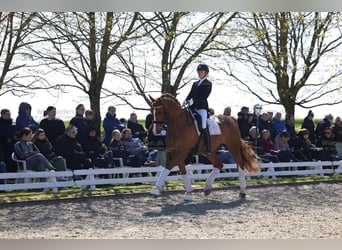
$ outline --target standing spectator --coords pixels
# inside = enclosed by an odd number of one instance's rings
[[[37,147],[31,142],[32,136],[32,131],[29,127],[24,127],[16,133],[16,137],[20,140],[14,144],[14,151],[16,155],[19,159],[27,161],[26,162],[27,170],[40,171],[51,170],[55,170],[55,169],[44,155],[40,153]]]
[[[276,112],[276,113],[272,121],[273,124],[277,132],[277,134],[278,134],[284,131],[285,130],[286,130],[285,124],[284,123],[281,119],[282,115],[280,112]]]
[[[309,111],[306,117],[305,117],[301,126],[302,130],[304,128],[308,130],[309,132],[309,139],[311,142],[311,143],[315,144],[316,142],[315,129],[315,125],[313,120],[314,116],[314,114],[310,109]]]
[[[270,138],[273,142],[277,134],[277,132],[275,128],[273,123],[272,122],[269,118],[269,113],[264,112],[266,113],[264,113],[263,112],[259,121],[259,131],[268,130],[270,134]]]
[[[51,144],[54,145],[55,143],[56,138],[63,134],[65,131],[65,126],[64,122],[60,119],[56,118],[56,109],[54,106],[50,106],[46,108],[47,117],[41,120],[40,124],[40,128],[42,128],[45,132],[46,136]]]
[[[342,143],[342,124],[340,116],[337,116],[335,119],[333,127],[334,140],[339,143]]]
[[[137,119],[137,114],[133,112],[133,113],[130,114],[130,117],[127,123],[127,128],[129,128],[131,129],[133,138],[139,138],[142,142],[146,142],[145,141],[147,134],[147,133],[143,126],[140,124],[139,123]]]
[[[248,124],[249,114],[249,108],[244,106],[243,106],[240,111],[237,115],[238,118],[237,119],[239,130],[240,130],[241,138],[245,139],[248,138],[249,135],[248,135],[250,127],[252,127]]]
[[[86,155],[76,137],[77,135],[77,127],[73,125],[69,125],[66,129],[65,133],[56,139],[55,148],[56,154],[61,156],[65,158],[67,166],[67,168],[74,170],[79,169],[87,169],[92,168],[92,163],[91,159],[86,157]]]
[[[108,146],[111,140],[112,136],[112,131],[116,129],[117,129],[120,131],[122,131],[125,127],[116,116],[116,108],[113,106],[109,106],[107,111],[106,116],[103,121],[103,126],[105,135],[104,136],[104,142],[106,146]]]
[[[74,125],[77,129],[77,139],[79,142],[83,140],[86,136],[87,121],[85,117],[84,116],[85,110],[85,106],[82,104],[78,104],[76,107],[76,113],[74,117],[70,120],[70,125]]]
[[[232,107],[228,106],[224,109],[223,115],[230,116],[231,116],[231,108]]]
[[[166,166],[167,162],[167,157],[165,138],[166,139],[167,128],[165,123],[160,133],[156,135],[153,132],[153,117],[152,113],[150,113],[146,116],[145,123],[145,128],[147,129],[148,133],[147,145],[149,150],[156,150],[158,151],[156,159],[156,165],[159,166]]]
[[[328,114],[318,123],[315,131],[316,137],[317,142],[321,140],[324,136],[324,132],[325,128],[329,128],[331,127],[331,123],[333,120],[333,116],[330,114]]]
[[[39,128],[39,124],[34,120],[31,114],[31,109],[32,111],[31,105],[25,102],[21,102],[19,106],[18,115],[16,119],[16,131],[18,131],[25,127],[31,128],[32,132],[36,132],[34,131]]]
[[[288,131],[290,135],[289,143],[290,147],[293,143],[293,140],[296,138],[297,134],[295,128],[295,123],[294,116],[291,114],[286,114],[284,123],[285,125],[286,130]]]
[[[2,146],[4,157],[4,162],[6,163],[8,172],[16,172],[17,169],[11,157],[11,153],[12,154],[14,150],[14,146],[15,140],[14,142],[15,127],[13,124],[13,120],[12,120],[10,111],[7,109],[2,109],[1,111],[0,124],[0,143]]]

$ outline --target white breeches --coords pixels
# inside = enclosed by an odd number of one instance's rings
[[[195,110],[201,117],[202,127],[201,125],[202,129],[205,129],[207,126],[207,110],[205,109],[195,109]]]

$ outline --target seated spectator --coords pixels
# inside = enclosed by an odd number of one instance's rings
[[[32,109],[30,104],[25,102],[21,102],[19,106],[18,115],[16,119],[16,131],[18,131],[26,127],[30,128],[32,132],[36,132],[34,131],[39,128],[39,124],[35,121],[31,114],[31,111]]]
[[[31,142],[32,136],[32,131],[29,127],[24,127],[16,133],[16,138],[20,140],[14,144],[14,151],[18,159],[25,160],[26,164],[27,170],[38,171],[55,170],[55,169],[45,156],[39,152],[38,148]]]
[[[58,171],[64,171],[66,170],[63,158],[61,156],[57,156],[52,145],[49,141],[43,129],[39,128],[40,129],[37,129],[33,135],[32,140],[34,144],[38,149],[50,162],[56,169]]]
[[[6,173],[7,171],[6,162],[5,164],[5,159],[1,145],[0,143],[0,173]],[[0,184],[4,184],[4,180],[2,179],[0,179]]]
[[[82,147],[76,138],[77,132],[77,128],[73,125],[69,125],[66,129],[65,133],[57,138],[55,148],[56,154],[61,156],[65,158],[66,162],[68,168],[72,170],[81,169],[88,169],[93,167],[91,159],[87,157],[85,152],[83,151]]]
[[[125,128],[122,132],[122,143],[124,146],[126,151],[128,151],[130,156],[129,157],[129,161],[131,161],[131,165],[138,167],[138,166],[147,165],[147,163],[150,163],[150,165],[155,164],[155,159],[157,154],[157,150],[153,150],[152,152],[148,152],[148,148],[144,144],[139,138],[133,138],[132,135],[131,131],[129,128]]]
[[[145,142],[146,136],[147,138],[147,133],[143,126],[140,124],[139,123],[137,119],[137,114],[133,112],[133,113],[130,114],[130,117],[127,123],[127,128],[129,128],[131,129],[133,138],[138,138],[143,142]]]
[[[95,126],[88,128],[87,136],[86,137],[81,144],[83,150],[86,154],[87,157],[91,159],[95,167],[101,168],[105,168],[109,167],[112,163],[112,153],[109,155],[105,155],[106,151],[106,149],[104,145],[100,139],[96,128]]]
[[[263,162],[279,162],[278,153],[279,155],[279,150],[276,149],[272,140],[271,141],[271,136],[270,132],[266,129],[263,129],[261,133],[258,144],[261,149],[258,156],[260,157]]]
[[[308,130],[304,128],[304,129],[299,130],[296,137],[293,142],[293,149],[295,157],[301,161],[311,161],[315,159],[317,160],[321,158],[319,154],[319,150],[314,144],[313,145],[309,139],[309,130]]]
[[[121,123],[119,119],[117,118],[116,117],[116,108],[113,106],[109,106],[105,117],[103,121],[104,135],[104,142],[106,146],[108,146],[112,138],[112,131],[116,129],[117,129],[120,131],[122,131],[125,127],[125,125]]]
[[[41,120],[40,124],[40,128],[41,128],[45,131],[46,136],[51,144],[54,145],[55,141],[58,136],[63,135],[65,128],[64,122],[60,119],[56,118],[56,108],[52,106],[48,106],[46,110],[47,114],[47,117]]]
[[[338,161],[342,159],[337,155],[336,145],[336,143],[334,140],[333,129],[330,127],[326,127],[323,132],[323,136],[318,139],[317,146],[322,148],[321,160],[324,161]]]
[[[342,122],[340,116],[337,116],[335,119],[333,127],[334,140],[339,143],[342,143]]]
[[[236,163],[232,155],[225,145],[221,144],[216,151],[217,154],[219,159],[220,159],[223,164],[231,164]]]
[[[311,110],[307,113],[309,114],[304,118],[301,128],[304,128],[308,130],[309,132],[309,139],[311,143],[316,144],[315,126],[313,119],[314,118],[314,114]]]
[[[121,134],[120,130],[116,129],[112,131],[112,139],[108,147],[108,150],[112,151],[113,157],[116,158],[122,158],[123,160],[123,165],[126,166],[128,165],[128,157],[130,153],[126,149],[125,151],[125,147],[122,142],[121,138]]]
[[[290,137],[289,133],[285,130],[284,131],[280,133],[276,136],[274,144],[276,149],[280,151],[279,152],[278,157],[280,162],[288,162],[292,161],[297,162],[299,161],[291,151],[288,142],[290,138]]]
[[[263,131],[264,129],[268,130],[271,135],[271,139],[273,142],[276,135],[277,135],[277,131],[274,126],[274,125],[270,119],[269,118],[269,113],[271,112],[265,112],[263,113],[262,113],[260,118],[258,126],[259,130],[259,131]]]
[[[224,110],[223,115],[230,116],[231,116],[231,107],[229,106],[225,107]]]

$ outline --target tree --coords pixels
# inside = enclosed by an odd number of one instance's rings
[[[7,92],[11,92],[13,94],[27,93],[26,86],[39,79],[39,76],[33,76],[22,72],[24,68],[32,67],[21,61],[20,59],[20,53],[21,49],[31,42],[25,38],[35,31],[30,25],[37,13],[30,13],[0,12],[0,70],[1,68],[0,77],[0,95],[6,94]],[[21,79],[24,79],[26,83],[22,83]]]
[[[157,12],[153,13],[139,13],[139,19],[142,24],[143,32],[144,36],[139,41],[135,40],[135,46],[130,46],[130,49],[117,55],[124,67],[120,75],[125,81],[129,82],[136,95],[142,97],[146,103],[150,103],[149,94],[157,92],[170,93],[177,96],[179,90],[185,87],[192,79],[189,73],[195,69],[194,62],[202,62],[214,55],[221,45],[222,38],[222,32],[226,30],[228,25],[233,19],[237,13],[202,13],[170,12],[166,13]],[[130,104],[129,100],[125,100],[127,104]],[[141,107],[134,107],[138,109],[144,109]]]
[[[238,49],[231,54],[239,63],[245,65],[242,70],[238,71],[233,63],[225,70],[227,74],[235,79],[241,89],[254,95],[265,103],[283,105],[287,114],[295,114],[295,106],[310,108],[323,105],[333,105],[342,102],[342,99],[335,93],[341,90],[341,62],[337,60],[332,61],[333,53],[339,50],[342,40],[341,31],[339,27],[340,13],[299,13],[281,12],[279,13],[241,13],[238,19],[237,26],[241,33],[241,39],[236,41]],[[247,70],[251,74],[246,74]]]
[[[67,87],[76,88],[85,93],[89,98],[91,108],[95,113],[95,122],[99,125],[101,120],[100,111],[100,103],[102,88],[106,75],[109,62],[125,41],[127,41],[136,29],[135,24],[137,20],[137,13],[89,12],[87,13],[39,13],[40,21],[40,25],[44,24],[41,32],[37,33],[35,38],[41,41],[39,46],[31,46],[29,53],[33,58],[49,68],[54,74],[61,73],[70,76],[73,81],[69,83],[50,83],[51,86]]]

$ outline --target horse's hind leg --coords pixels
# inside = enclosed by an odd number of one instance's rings
[[[247,183],[246,185],[245,171],[239,168],[239,174],[240,186],[240,190],[239,197],[241,198],[245,198],[246,196],[245,189],[246,191],[246,187]]]
[[[219,174],[223,166],[222,162],[219,160],[216,154],[212,154],[208,156],[208,158],[212,163],[214,167],[207,179],[205,185],[204,191],[204,195],[207,196],[211,193],[212,185],[212,184]]]

